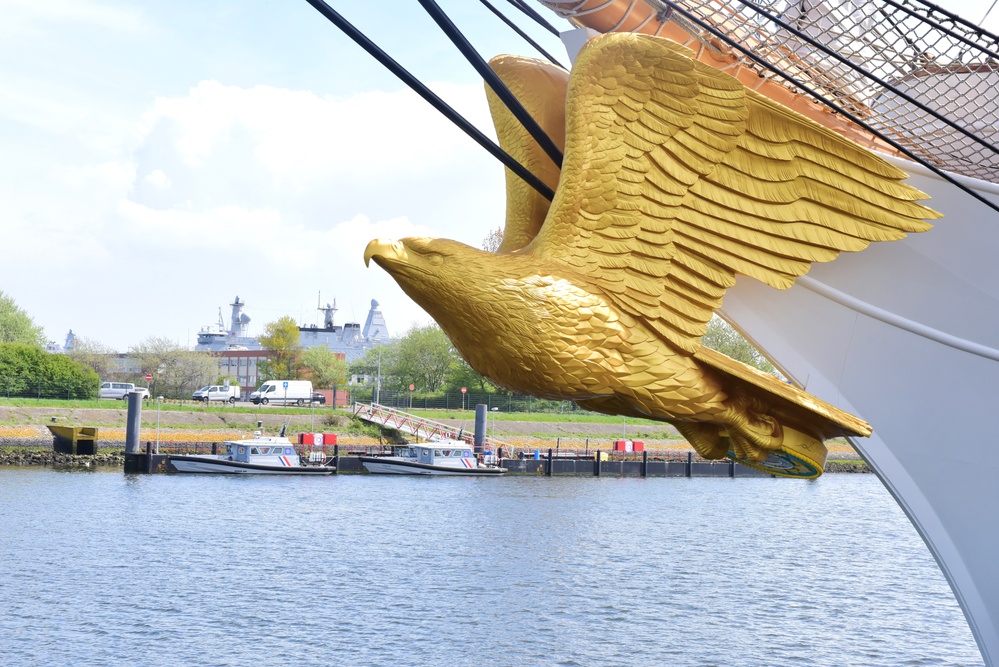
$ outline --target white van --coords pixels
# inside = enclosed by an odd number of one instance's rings
[[[209,385],[195,391],[192,396],[193,400],[208,403],[211,401],[226,401],[232,404],[241,399],[241,388],[237,385]]]
[[[99,393],[99,398],[104,399],[127,400],[127,395],[133,392],[137,392],[141,394],[143,399],[149,399],[149,393],[147,388],[136,387],[133,383],[109,382],[102,382]]]
[[[270,403],[281,404],[291,404],[304,405],[311,402],[313,389],[311,381],[287,380],[267,380],[256,390],[249,395],[249,399],[255,404],[266,404]]]

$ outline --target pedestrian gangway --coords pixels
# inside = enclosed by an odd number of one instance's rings
[[[457,429],[453,426],[407,413],[375,403],[368,404],[354,403],[353,414],[363,420],[407,433],[428,441],[458,440],[474,445],[474,432]],[[515,448],[511,444],[497,440],[486,435],[482,441],[485,448],[496,452],[501,446],[504,451],[512,454]]]

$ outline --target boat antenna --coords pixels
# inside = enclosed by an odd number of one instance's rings
[[[509,27],[544,56],[553,64],[564,69],[568,69],[565,66],[535,41],[525,32],[510,19],[496,8],[489,0],[480,0],[480,2]],[[555,31],[556,37],[559,33]]]
[[[554,163],[557,167],[561,167],[563,156],[562,152],[523,106],[516,97],[448,17],[434,0],[417,0],[490,87]]]
[[[758,65],[774,73],[808,94],[812,97],[894,148],[911,160],[921,165],[970,196],[986,205],[993,210],[999,212],[999,204],[992,202],[925,158],[917,155],[912,151],[847,110],[805,83],[764,59],[745,46],[671,0],[660,0],[673,11],[719,40],[737,50]]]
[[[305,0],[357,44],[405,83],[425,100],[522,179],[550,202],[554,197],[554,192],[547,185],[468,121],[381,49],[331,7],[323,0]]]
[[[287,422],[283,423],[279,433],[279,437],[284,437],[286,433],[287,426]]]

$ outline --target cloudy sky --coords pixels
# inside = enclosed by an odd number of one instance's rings
[[[68,330],[123,351],[154,335],[193,347],[199,328],[216,322],[220,306],[228,323],[230,301],[238,294],[252,318],[250,334],[259,335],[264,324],[287,314],[304,325],[320,322],[317,304],[337,300],[337,322],[363,321],[372,298],[379,301],[393,335],[430,320],[381,269],[363,267],[363,248],[372,237],[445,236],[476,246],[503,221],[503,168],[337,30],[303,0],[176,0],[166,3],[131,0],[3,0],[0,27],[0,287],[42,326],[48,339],[62,343]],[[334,0],[335,7],[488,134],[492,133],[480,80],[414,0]],[[486,58],[499,53],[537,54],[474,0],[439,0]],[[494,0],[552,53],[563,55],[561,43],[498,0]],[[979,22],[994,0],[957,0],[949,8]],[[999,15],[994,11],[985,27],[999,28]],[[569,25],[547,14],[562,30]]]
[[[337,299],[337,322],[363,321],[372,298],[379,301],[393,335],[428,319],[379,267],[364,268],[363,248],[372,237],[445,236],[478,246],[503,217],[503,167],[356,46],[303,0],[276,3],[251,0],[178,0],[168,3],[109,0],[5,0],[0,29],[0,288],[35,319],[49,339],[62,343],[68,330],[124,351],[150,336],[163,336],[191,346],[200,327],[213,323],[236,295],[246,302],[254,336],[268,322],[286,314],[307,325],[321,320],[316,305]],[[492,132],[480,80],[415,2],[374,3],[367,0],[338,0],[333,6],[491,136]],[[440,3],[486,57],[503,52],[537,55],[478,2],[453,0]],[[565,53],[556,39],[526,21],[517,21],[553,53]]]

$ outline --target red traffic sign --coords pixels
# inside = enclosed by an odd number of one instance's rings
[[[461,393],[465,394],[467,392],[467,388],[465,387],[461,387]]]
[[[152,381],[152,375],[148,373],[146,374],[145,375],[145,379],[147,382]]]
[[[412,391],[416,390],[415,389],[415,385],[414,384],[410,384],[409,386],[409,390]]]

